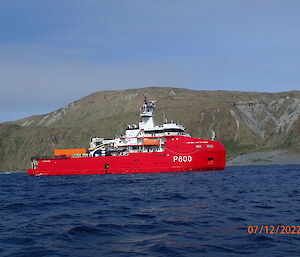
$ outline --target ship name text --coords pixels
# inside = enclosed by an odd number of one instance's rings
[[[175,155],[174,157],[173,155],[173,162],[181,162],[179,163],[183,162],[185,163],[188,162],[192,162],[192,157],[191,155],[183,156],[179,156]]]

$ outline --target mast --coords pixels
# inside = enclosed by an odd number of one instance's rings
[[[153,120],[153,115],[155,108],[155,101],[147,101],[147,97],[145,95],[144,99],[144,103],[140,108],[140,114],[141,120],[139,124],[139,128],[142,129],[150,129],[155,127],[154,118]]]

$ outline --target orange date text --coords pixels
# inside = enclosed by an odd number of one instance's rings
[[[290,225],[253,225],[254,226],[250,225],[247,229],[248,234],[290,234],[300,234],[300,225],[294,226],[295,225],[288,226]]]

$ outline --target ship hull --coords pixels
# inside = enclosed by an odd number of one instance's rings
[[[214,162],[208,160],[207,153],[202,151],[201,153],[186,155],[163,154],[155,153],[148,153],[136,154],[132,153],[127,156],[115,156],[97,157],[81,158],[59,159],[46,159],[40,160],[41,168],[28,170],[28,175],[81,175],[104,174],[116,174],[139,173],[171,172],[195,171],[200,170],[221,170],[225,168],[225,154],[221,152],[210,152],[208,156],[213,156]]]
[[[203,170],[221,170],[225,169],[226,157],[225,149],[221,143],[214,141],[204,141],[201,139],[188,137],[178,137],[169,138],[167,141],[167,148],[162,152],[153,152],[131,153],[127,155],[114,156],[94,157],[66,158],[59,159],[57,158],[45,158],[37,159],[38,165],[33,168],[28,170],[29,175],[47,176],[48,175],[84,175],[107,174],[120,174],[143,173],[170,172],[198,171]],[[205,146],[213,146],[211,149]]]

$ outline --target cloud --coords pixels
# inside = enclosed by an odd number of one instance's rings
[[[28,115],[35,113],[49,112],[97,90],[120,89],[153,86],[171,86],[195,89],[208,89],[274,91],[298,89],[300,76],[297,68],[300,64],[300,54],[299,50],[300,38],[299,32],[300,18],[298,14],[300,2],[291,0],[283,2],[278,0],[257,1],[219,0],[206,1],[192,0],[186,1],[172,0],[162,1],[158,0],[148,1],[142,0],[124,1],[68,0],[38,1],[29,0],[25,1],[0,1],[0,84],[0,122],[6,119],[5,110],[13,120],[28,111]]]

